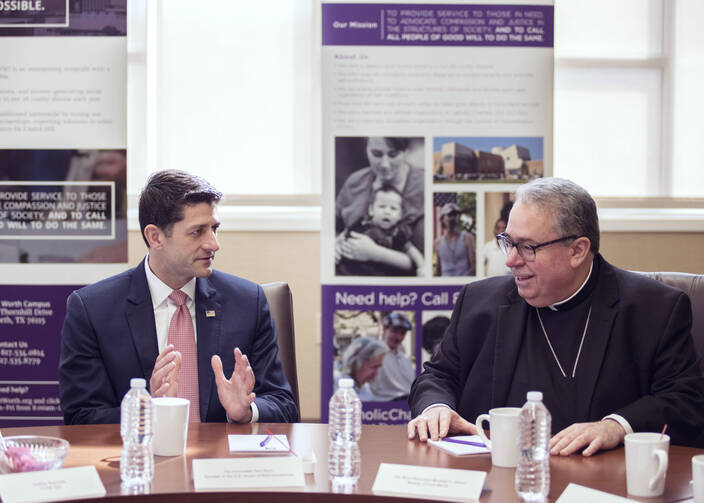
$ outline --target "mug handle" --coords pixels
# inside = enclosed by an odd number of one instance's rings
[[[491,444],[491,440],[488,439],[482,426],[482,423],[485,421],[490,422],[490,418],[489,414],[482,414],[477,417],[475,422],[475,426],[477,430],[477,434],[482,440],[485,444],[490,451],[492,447]]]
[[[653,450],[653,455],[657,458],[658,462],[658,466],[655,474],[649,483],[649,489],[652,491],[660,479],[664,477],[668,466],[668,458],[667,454],[664,450],[660,449]]]

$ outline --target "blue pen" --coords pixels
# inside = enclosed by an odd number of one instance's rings
[[[479,442],[467,441],[449,437],[446,437],[441,439],[442,440],[448,442],[460,444],[486,448],[486,444]]]
[[[273,435],[267,435],[266,438],[259,443],[260,447],[265,447],[267,443],[271,440],[272,436]]]

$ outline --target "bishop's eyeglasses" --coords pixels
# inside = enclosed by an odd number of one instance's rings
[[[496,235],[499,247],[507,257],[510,254],[514,247],[517,249],[519,255],[526,261],[534,261],[536,257],[536,251],[540,248],[556,243],[564,241],[578,238],[578,235],[570,235],[534,245],[523,243],[515,243],[505,232],[500,234]]]

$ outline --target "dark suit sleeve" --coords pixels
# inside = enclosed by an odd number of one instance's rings
[[[120,408],[114,405],[120,402],[114,391],[108,375],[104,366],[100,350],[93,327],[81,296],[74,291],[67,300],[67,313],[62,329],[59,364],[59,384],[60,402],[66,424],[120,423]]]
[[[413,383],[409,397],[409,402],[413,417],[417,416],[426,408],[431,405],[441,403],[447,405],[455,411],[462,387],[461,376],[466,374],[468,370],[461,368],[460,355],[458,344],[458,325],[466,295],[467,287],[465,287],[458,298],[453,311],[450,324],[447,328],[437,353],[432,360],[424,364],[424,372],[419,375]]]
[[[298,410],[295,404],[291,390],[282,368],[278,353],[277,339],[275,329],[263,289],[257,286],[257,318],[256,331],[251,352],[247,356],[254,373],[255,379],[254,391],[256,395],[255,401],[259,414],[259,422],[297,422],[299,418]]]
[[[630,424],[634,431],[660,431],[666,423],[673,444],[696,445],[702,446],[704,423],[704,381],[699,366],[700,358],[695,348],[690,334],[692,317],[690,299],[682,292],[672,305],[654,355],[649,376],[650,387],[648,394],[614,412],[624,417]]]

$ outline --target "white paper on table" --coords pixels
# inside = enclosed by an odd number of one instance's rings
[[[629,499],[601,491],[576,484],[570,483],[555,503],[637,503],[633,500]]]
[[[301,460],[293,456],[288,457],[264,457],[209,459],[194,459],[192,464],[194,486],[196,491],[209,491],[251,489],[262,489],[304,487],[305,483]]]
[[[442,439],[435,441],[431,439],[428,439],[428,444],[446,451],[453,455],[458,456],[487,453],[491,452],[487,447],[468,445],[449,441]],[[483,440],[477,435],[451,436],[452,440],[474,442],[484,444]]]
[[[423,466],[382,463],[379,468],[372,490],[375,494],[407,496],[419,498],[474,502],[479,500],[486,477],[486,472],[480,471],[440,468]]]
[[[249,434],[228,434],[229,452],[268,453],[288,453],[290,448],[288,440],[286,435],[272,435],[263,447],[261,444],[271,435]]]
[[[3,503],[31,503],[49,501],[70,500],[105,496],[106,491],[94,466],[83,466],[54,470],[6,474],[0,476],[0,493]]]

